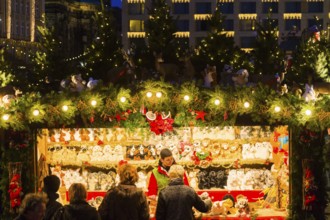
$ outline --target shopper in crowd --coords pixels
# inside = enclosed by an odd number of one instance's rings
[[[98,210],[102,220],[149,220],[149,208],[146,196],[142,189],[137,188],[135,184],[138,180],[138,175],[136,167],[130,164],[125,163],[118,166],[118,174],[120,179],[120,183],[116,186],[108,191],[105,196]]]
[[[73,183],[69,188],[68,194],[70,202],[68,205],[65,205],[56,211],[55,215],[52,218],[52,220],[69,220],[73,219],[92,220],[97,220],[101,219],[96,209],[88,204],[86,200],[87,196],[87,192],[86,188],[83,184],[79,183]]]
[[[160,157],[159,162],[157,167],[153,169],[150,175],[148,186],[148,197],[152,199],[157,196],[161,189],[165,188],[168,185],[169,181],[169,177],[168,172],[170,168],[175,162],[172,153],[169,149],[165,148],[160,151]],[[189,186],[189,182],[187,177],[185,173],[184,176],[184,184]]]
[[[157,206],[156,211],[156,220],[193,220],[194,218],[193,208],[194,208],[201,212],[207,212],[211,209],[212,203],[210,197],[206,196],[202,199],[195,191],[194,189],[189,186],[184,185],[183,178],[185,172],[183,167],[179,165],[172,165],[169,171],[170,182],[168,186],[160,191],[158,198]]]
[[[57,210],[62,207],[62,204],[56,200],[60,197],[59,196],[57,193],[58,189],[59,191],[60,183],[60,178],[55,175],[48,175],[50,176],[46,176],[43,181],[44,182],[44,186],[43,191],[47,194],[48,200],[46,207],[46,211],[45,215],[44,220],[50,220]]]
[[[39,194],[33,193],[28,193],[30,194],[26,194],[19,209],[19,215],[14,219],[17,220],[43,220],[45,213],[46,209],[47,197],[44,193],[37,193]]]

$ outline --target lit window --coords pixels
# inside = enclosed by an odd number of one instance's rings
[[[129,31],[134,32],[139,32],[144,31],[144,21],[142,20],[130,20],[129,23]]]

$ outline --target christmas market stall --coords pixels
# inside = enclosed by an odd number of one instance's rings
[[[215,216],[224,215],[244,217],[255,215],[265,215],[264,209],[273,209],[274,213],[268,210],[268,215],[287,216],[286,209],[289,202],[289,132],[287,126],[269,127],[252,126],[204,127],[187,127],[173,128],[166,115],[159,117],[149,112],[146,116],[150,123],[156,123],[157,129],[162,126],[161,134],[151,133],[143,129],[137,129],[133,133],[121,128],[83,128],[43,129],[38,144],[39,157],[48,165],[39,167],[39,173],[47,174],[48,166],[51,173],[59,176],[62,181],[62,195],[63,203],[67,202],[66,192],[72,183],[80,182],[86,185],[89,191],[88,198],[93,205],[98,206],[107,190],[117,183],[116,169],[118,162],[124,160],[136,165],[139,169],[139,181],[137,185],[147,191],[148,172],[157,165],[160,150],[165,147],[171,150],[177,163],[184,166],[189,177],[190,185],[199,193],[208,192],[215,204],[212,210],[208,215]],[[239,201],[245,201],[244,211],[239,208]],[[227,206],[228,198],[233,199],[231,206]],[[168,123],[167,128],[161,124]],[[227,198],[227,203],[225,203],[223,198]],[[152,214],[155,207],[151,207]]]
[[[51,173],[61,178],[60,199],[63,204],[68,203],[67,191],[71,184],[77,182],[85,184],[88,190],[88,202],[97,208],[108,189],[118,182],[117,167],[122,160],[137,166],[139,173],[139,181],[136,185],[147,191],[148,173],[157,165],[161,148],[169,148],[172,152],[176,162],[184,166],[191,186],[199,193],[207,192],[213,200],[213,209],[208,213],[196,213],[203,219],[242,218],[271,219],[298,219],[307,214],[315,215],[321,211],[326,199],[324,179],[325,161],[322,157],[329,148],[327,129],[330,125],[329,112],[330,100],[326,95],[313,102],[308,102],[293,94],[280,94],[270,88],[260,85],[251,87],[233,88],[208,88],[198,87],[192,83],[186,83],[179,86],[159,81],[147,81],[132,90],[110,86],[97,88],[93,90],[71,91],[41,95],[37,93],[26,94],[3,104],[1,125],[3,142],[1,148],[2,172],[1,187],[3,213],[16,213],[24,193],[42,190],[42,179]],[[155,206],[150,203],[150,213],[154,218]]]

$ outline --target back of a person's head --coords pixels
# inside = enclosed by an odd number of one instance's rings
[[[44,183],[44,190],[46,193],[51,192],[57,192],[60,186],[60,181],[59,177],[58,177],[55,175],[48,175],[50,176],[46,176],[43,181]]]
[[[35,211],[39,204],[43,203],[45,204],[48,202],[47,197],[48,196],[44,193],[30,193],[26,194],[23,200],[19,209],[19,213],[22,214],[28,213],[30,211]]]
[[[85,201],[87,197],[87,191],[85,185],[84,185],[80,183],[74,183],[69,187],[68,196],[69,194],[70,203],[75,202],[81,201]]]
[[[184,169],[181,165],[179,165],[175,164],[171,166],[168,172],[169,177],[172,179],[179,178],[183,178],[185,170]]]
[[[130,164],[124,164],[118,167],[118,174],[120,178],[120,182],[121,184],[134,185],[138,180],[138,175],[136,167]]]

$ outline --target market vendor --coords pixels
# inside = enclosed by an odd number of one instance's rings
[[[165,188],[169,183],[170,179],[169,178],[168,172],[171,166],[176,163],[170,150],[166,148],[165,148],[161,150],[160,155],[159,163],[157,167],[152,170],[150,176],[148,184],[148,190],[147,194],[149,198],[157,199],[156,198],[161,189]],[[189,182],[186,173],[184,175],[184,184],[189,186]]]

